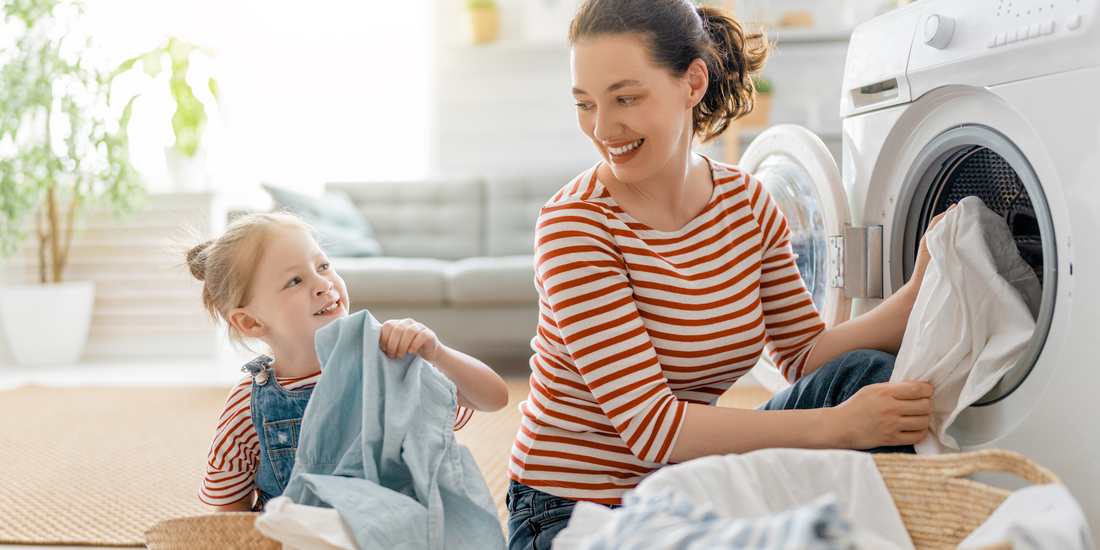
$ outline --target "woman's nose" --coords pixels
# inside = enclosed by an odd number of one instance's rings
[[[615,119],[613,113],[608,109],[598,109],[595,117],[596,123],[593,134],[596,139],[602,141],[608,141],[613,139],[621,132],[621,128],[619,124]]]

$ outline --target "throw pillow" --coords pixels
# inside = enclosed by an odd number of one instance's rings
[[[264,188],[271,196],[278,206],[299,214],[317,228],[320,234],[320,246],[330,256],[370,257],[383,255],[383,251],[369,223],[346,193],[338,191],[328,191],[318,197],[294,192],[264,184]]]

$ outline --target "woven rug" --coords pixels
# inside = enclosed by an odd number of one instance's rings
[[[143,546],[143,532],[162,519],[210,513],[211,509],[199,502],[196,495],[204,470],[206,451],[228,390],[199,388],[51,388],[31,386],[0,393],[0,417],[6,426],[0,432],[0,543],[103,546]],[[478,413],[456,434],[458,441],[470,448],[494,496],[503,525],[506,515],[504,496],[508,484],[507,467],[511,445],[519,424],[518,404],[527,397],[528,387],[526,380],[510,380],[510,405],[494,414]],[[763,401],[771,394],[759,387],[735,388],[721,398],[720,405],[749,408]]]

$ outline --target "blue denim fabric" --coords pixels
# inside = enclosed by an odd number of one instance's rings
[[[294,471],[283,495],[300,504],[334,507],[353,531],[360,548],[472,550],[503,550],[504,539],[494,501],[470,451],[455,442],[453,427],[457,408],[456,386],[429,364],[415,355],[390,359],[378,348],[381,326],[366,310],[337,320],[317,332],[315,342],[323,373],[304,415]]]
[[[892,373],[895,357],[887,353],[873,350],[856,350],[842,355],[830,361],[810,374],[798,380],[790,387],[776,395],[756,409],[763,410],[812,409],[818,408],[833,407],[845,401],[865,386],[889,381]],[[871,453],[916,453],[912,445],[886,446],[869,449]]]
[[[302,417],[313,391],[313,387],[290,391],[285,389],[276,381],[274,369],[269,368],[273,360],[266,356],[260,356],[241,368],[253,375],[250,406],[252,419],[259,440],[260,463],[256,478],[256,485],[259,491],[256,509],[260,510],[267,501],[281,494],[289,480],[294,463]]]
[[[509,550],[550,550],[553,538],[566,527],[577,501],[551,495],[511,479],[506,496],[506,501],[509,513],[507,524]],[[613,509],[619,506],[608,506]]]

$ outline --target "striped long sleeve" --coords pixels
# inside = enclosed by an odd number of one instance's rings
[[[540,321],[533,343],[531,394],[521,406],[522,424],[513,448],[510,472],[511,478],[557,496],[614,504],[647,473],[667,462],[683,423],[686,403],[714,404],[718,396],[756,363],[766,346],[788,378],[800,377],[808,352],[824,328],[795,266],[786,221],[758,181],[733,168],[712,162],[715,187],[711,201],[698,216],[677,232],[655,231],[636,221],[620,209],[591,169],[561,191],[541,211],[536,232],[536,286],[540,295]]]

